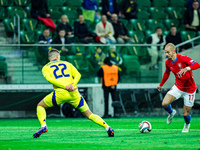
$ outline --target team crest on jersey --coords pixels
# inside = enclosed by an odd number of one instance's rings
[[[179,68],[183,68],[182,67],[181,63],[178,63]]]

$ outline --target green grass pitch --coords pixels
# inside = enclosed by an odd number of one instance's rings
[[[106,132],[103,128],[84,118],[79,119],[75,118],[73,119],[58,118],[54,119],[50,118],[47,119],[48,128],[48,132],[41,135],[37,140],[32,137],[33,133],[39,129],[40,125],[37,119],[0,119],[0,150],[58,150],[74,149],[76,150],[83,149],[92,150],[90,149],[100,150],[104,150],[114,149],[112,150],[122,149],[126,150],[139,149],[143,150],[146,149],[153,150],[158,149],[169,150],[173,149],[175,150],[179,149],[181,150],[185,149],[189,150],[193,149],[198,150],[200,149],[200,117],[192,117],[190,131],[189,133],[181,133],[184,123],[183,117],[175,117],[170,125],[166,125],[166,117],[147,117],[143,118],[131,118],[109,119],[104,119],[115,131],[115,137],[111,137],[109,138]],[[149,121],[152,125],[152,131],[147,134],[143,134],[139,132],[138,127],[139,123],[144,120]]]

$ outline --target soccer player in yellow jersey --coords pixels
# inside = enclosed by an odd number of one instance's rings
[[[48,54],[50,62],[45,65],[42,70],[43,75],[47,81],[53,84],[54,91],[48,95],[42,100],[38,103],[37,108],[37,114],[41,127],[33,136],[34,138],[38,138],[41,134],[47,132],[46,117],[46,113],[45,109],[49,107],[51,107],[62,104],[66,102],[72,105],[76,108],[80,110],[83,115],[94,122],[95,123],[105,128],[107,132],[109,137],[114,137],[114,130],[109,126],[107,124],[102,118],[97,115],[93,114],[88,107],[87,103],[86,102],[80,94],[77,88],[77,84],[79,81],[81,77],[80,73],[77,70],[71,63],[65,61],[61,61],[60,58],[60,54],[58,50],[54,49],[51,49]]]

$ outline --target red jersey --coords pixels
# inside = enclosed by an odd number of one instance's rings
[[[175,77],[175,84],[179,90],[189,93],[194,93],[197,87],[194,81],[193,76],[192,70],[188,71],[183,75],[182,73],[181,77],[178,73],[179,71],[181,71],[179,70],[192,65],[196,62],[187,56],[185,56],[178,54],[175,60],[173,61],[170,59],[166,60],[166,72],[168,72],[172,71],[174,73]]]

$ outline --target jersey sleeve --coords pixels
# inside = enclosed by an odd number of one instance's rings
[[[45,65],[42,70],[42,73],[45,79],[50,83],[58,87],[65,89],[67,85],[66,86],[63,82],[59,82],[61,81],[54,79],[56,78],[51,77],[51,74],[50,74],[48,69]]]
[[[166,71],[164,73],[162,80],[160,84],[160,86],[163,86],[168,79],[170,75],[170,71],[171,71],[168,66],[167,64],[167,60],[165,64],[166,64]]]
[[[72,72],[71,70],[72,75],[74,78],[74,84],[72,85],[76,86],[79,81],[81,77],[81,75],[75,67],[71,64],[71,68]]]
[[[192,60],[190,57],[186,56],[182,56],[182,61],[189,66],[191,66],[197,61]]]
[[[171,71],[168,65],[167,66],[167,62],[165,63],[166,65],[166,72],[170,72]]]

